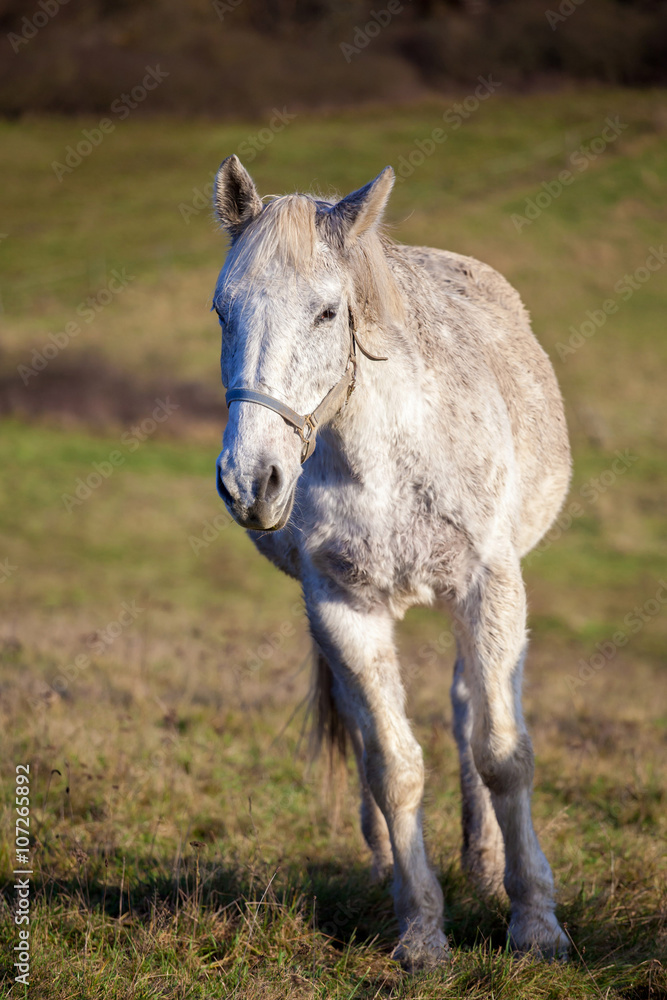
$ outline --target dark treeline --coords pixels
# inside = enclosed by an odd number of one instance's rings
[[[161,67],[160,85],[143,89],[151,99],[133,101],[145,113],[235,116],[260,113],[277,104],[313,108],[366,101],[408,99],[430,91],[462,89],[490,73],[510,89],[552,87],[573,80],[640,86],[664,83],[667,77],[667,0],[350,0],[67,0],[0,0],[0,27],[3,55],[0,61],[0,114],[16,116],[29,112],[105,113],[120,95],[141,87],[148,67]]]

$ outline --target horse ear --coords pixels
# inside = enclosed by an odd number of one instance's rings
[[[333,230],[338,233],[344,243],[348,242],[378,225],[395,181],[395,176],[392,166],[387,166],[376,178],[361,188],[348,195],[333,206],[329,213]]]
[[[214,194],[214,208],[216,217],[223,227],[232,237],[237,236],[243,227],[262,211],[262,204],[252,179],[236,155],[232,154],[222,162],[216,176]]]

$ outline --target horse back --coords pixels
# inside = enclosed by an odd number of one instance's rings
[[[529,315],[516,289],[492,267],[473,258],[442,250],[406,247],[406,261],[413,275],[420,274],[431,287],[430,294],[421,297],[430,313],[428,324],[447,332],[441,339],[440,352],[431,342],[428,349],[430,362],[445,369],[453,362],[453,345],[460,363],[468,357],[471,371],[483,367],[485,378],[493,383],[507,410],[520,484],[521,555],[530,550],[546,532],[558,513],[567,493],[571,469],[571,458],[562,397],[550,359],[537,340],[531,328]]]

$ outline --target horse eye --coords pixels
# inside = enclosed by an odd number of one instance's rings
[[[327,308],[317,317],[316,322],[319,323],[332,320],[334,319],[337,313],[335,308]]]

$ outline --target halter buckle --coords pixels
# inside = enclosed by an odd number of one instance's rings
[[[314,445],[317,426],[312,414],[308,414],[304,419],[304,424],[295,428],[302,442],[301,461],[301,465],[305,462],[311,451],[311,445]]]
[[[303,425],[297,427],[297,430],[301,439],[304,444],[308,443],[316,432],[317,425],[311,413],[305,416]]]

